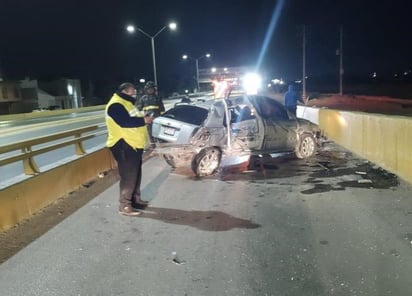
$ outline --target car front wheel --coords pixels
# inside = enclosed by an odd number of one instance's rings
[[[200,177],[212,175],[218,168],[220,164],[221,156],[221,152],[218,148],[214,147],[210,147],[202,150],[195,156],[192,162],[192,170],[196,176]]]
[[[316,152],[317,150],[317,146],[315,138],[310,134],[303,134],[297,147],[295,152],[297,157],[301,159],[312,157]]]

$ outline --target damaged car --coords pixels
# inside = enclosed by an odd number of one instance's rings
[[[244,94],[217,100],[210,100],[199,103],[193,103],[178,104],[153,121],[152,136],[158,141],[155,152],[163,157],[168,164],[174,168],[186,166],[190,167],[196,176],[202,177],[214,174],[220,167],[248,161],[251,156],[274,155],[293,153],[299,158],[309,158],[315,155],[322,143],[323,135],[318,126],[306,120],[298,118],[288,112],[284,105],[269,97],[258,95],[248,95]]]

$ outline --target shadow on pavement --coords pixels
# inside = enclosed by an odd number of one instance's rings
[[[235,217],[226,213],[218,211],[189,211],[174,209],[159,208],[153,207],[148,207],[143,211],[143,215],[138,218],[149,218],[162,221],[166,223],[191,226],[192,227],[207,231],[227,231],[236,228],[254,229],[262,226],[252,222],[252,221]]]

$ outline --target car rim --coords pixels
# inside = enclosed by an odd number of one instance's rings
[[[213,150],[209,150],[201,160],[199,163],[199,172],[203,175],[209,175],[213,173],[215,171],[219,164],[219,151],[218,151],[214,149]]]
[[[314,153],[315,149],[315,144],[313,138],[309,136],[305,136],[301,144],[301,148],[300,151],[303,157],[309,157]]]

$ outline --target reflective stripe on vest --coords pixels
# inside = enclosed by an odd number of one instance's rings
[[[161,108],[159,106],[151,105],[149,106],[147,106],[143,107],[144,112],[145,111],[150,110],[155,110]]]

